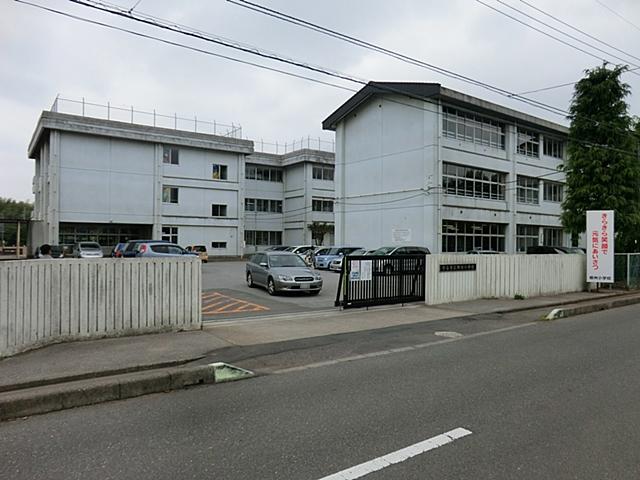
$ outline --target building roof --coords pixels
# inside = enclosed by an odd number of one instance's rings
[[[323,130],[336,130],[337,125],[351,113],[374,97],[386,95],[399,95],[419,100],[441,100],[446,104],[469,108],[471,110],[510,122],[536,129],[564,135],[569,134],[566,126],[543,119],[494,103],[490,102],[453,90],[443,87],[437,83],[407,82],[370,82],[356,93],[322,122]]]
[[[62,131],[148,142],[159,143],[231,152],[251,154],[254,150],[252,141],[217,135],[202,133],[116,121],[49,111],[43,111],[40,117],[28,147],[29,158],[37,158],[39,154],[39,147],[46,132],[51,131]]]

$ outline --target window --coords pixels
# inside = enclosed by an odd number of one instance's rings
[[[543,185],[544,199],[546,201],[559,203],[563,201],[563,184],[555,182],[549,182],[545,181]]]
[[[478,249],[500,251],[505,251],[505,230],[506,228],[504,224],[443,220],[442,227],[442,252],[463,252]]]
[[[318,199],[312,199],[312,210],[318,212],[334,212],[334,200]]]
[[[214,249],[226,249],[227,247],[227,242],[211,242],[211,247]]]
[[[227,215],[227,205],[223,204],[212,204],[212,211],[211,215],[215,217],[226,217]]]
[[[505,149],[505,124],[470,113],[461,111],[450,107],[443,107],[443,136],[469,142],[498,149]]]
[[[212,164],[212,179],[215,180],[227,180],[228,176],[228,169],[227,165],[216,164]]]
[[[247,245],[254,245],[258,246],[267,245],[282,245],[282,231],[257,231],[245,230],[245,241]]]
[[[564,142],[560,140],[544,137],[544,148],[543,152],[545,156],[549,156],[560,159],[563,159]]]
[[[173,243],[178,243],[178,227],[174,227],[164,226],[162,228],[162,235],[161,240],[166,241]]]
[[[445,193],[455,195],[498,200],[505,200],[505,184],[506,174],[492,171],[466,167],[445,163],[443,166],[443,186]]]
[[[166,164],[179,165],[179,150],[173,147],[163,146],[163,163]]]
[[[532,204],[539,204],[539,180],[535,178],[522,176],[517,176],[517,200],[519,203]]]
[[[282,169],[273,167],[265,167],[254,165],[246,165],[245,170],[245,179],[276,182],[282,183],[283,177]]]
[[[258,199],[247,198],[245,201],[245,211],[267,212],[272,213],[282,213],[283,204],[283,200]]]
[[[330,181],[334,181],[334,167],[330,166],[313,166],[313,179]]]
[[[539,157],[539,134],[534,132],[523,130],[518,129],[517,134],[517,153],[523,155],[531,157]]]
[[[162,195],[162,199],[163,203],[169,203],[178,204],[178,187],[163,186]]]
[[[546,246],[563,246],[563,232],[562,228],[545,227],[543,230],[543,244]]]
[[[518,252],[526,252],[527,248],[533,246],[539,246],[539,227],[535,225],[517,225],[516,244],[516,248]]]

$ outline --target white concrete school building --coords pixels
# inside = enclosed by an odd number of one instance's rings
[[[562,231],[560,217],[565,177],[558,169],[566,155],[567,127],[448,89],[434,83],[370,82],[327,118],[322,127],[336,132],[336,188],[335,221],[336,243],[360,245],[370,248],[386,245],[408,244],[426,246],[433,252],[463,252],[474,249],[494,250],[504,252],[524,252],[529,245],[567,246],[571,238]]]
[[[106,250],[120,242],[136,238],[164,239],[184,245],[206,245],[210,255],[237,256],[273,245],[312,243],[312,232],[308,227],[313,222],[333,223],[334,184],[333,179],[334,152],[303,148],[283,154],[254,153],[254,142],[238,138],[234,131],[223,134],[196,133],[192,131],[134,123],[129,122],[49,111],[42,111],[28,149],[28,156],[36,161],[33,191],[35,197],[30,243],[31,250],[42,244],[70,244],[80,241],[98,241]],[[322,240],[326,245],[334,240],[328,233]]]

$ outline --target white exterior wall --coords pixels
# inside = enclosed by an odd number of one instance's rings
[[[586,269],[585,255],[570,255],[446,255],[426,255],[426,303],[430,305],[463,301],[485,298],[512,298],[517,294],[526,297],[557,294],[581,291],[585,289]],[[476,264],[476,271],[466,271],[440,272],[440,266],[444,264]]]
[[[545,178],[563,184],[565,176],[557,171],[561,160],[543,155],[544,134],[540,135],[540,158],[530,158],[516,154],[516,125],[506,123],[506,149],[496,149],[442,136],[442,106],[435,102],[422,102],[392,95],[372,98],[339,122],[336,129],[336,243],[371,248],[401,244],[427,246],[434,254],[442,251],[442,220],[470,221],[505,224],[506,230],[506,252],[516,252],[516,226],[520,224],[560,228],[561,203],[546,202],[543,196]],[[442,174],[444,162],[506,173],[506,200],[492,200],[444,194],[442,187]],[[516,181],[518,174],[540,178],[539,205],[517,204]],[[564,244],[569,244],[569,236],[564,234]]]

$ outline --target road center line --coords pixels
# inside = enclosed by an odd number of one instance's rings
[[[445,445],[473,433],[465,428],[460,427],[455,429],[428,439],[423,441],[366,462],[319,479],[320,480],[351,480],[363,477],[371,473],[404,461],[418,455]]]

